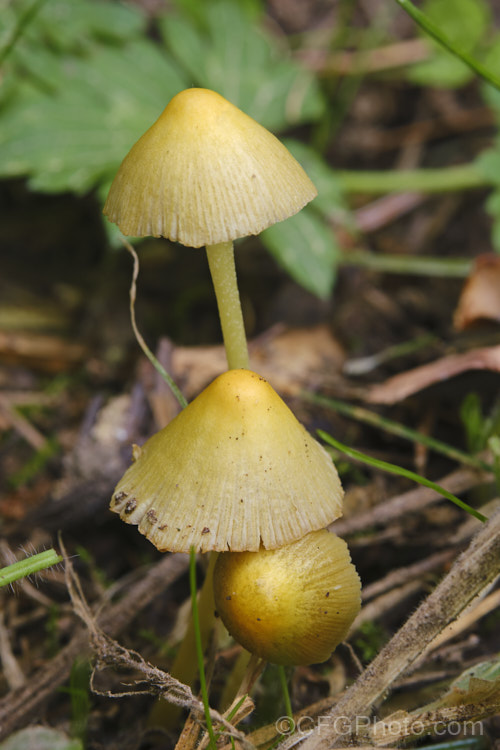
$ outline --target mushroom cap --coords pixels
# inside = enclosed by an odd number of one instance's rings
[[[214,592],[216,609],[231,635],[250,652],[270,662],[287,665],[320,663],[326,660],[337,645],[344,640],[361,604],[359,577],[351,560],[347,544],[337,536],[324,529],[309,534],[294,543],[275,550],[260,550],[256,552],[233,552],[219,555],[214,570]]]
[[[278,139],[254,120],[215,92],[207,89],[190,88],[174,96],[158,119],[132,148],[122,163],[110,189],[103,212],[127,236],[163,236],[191,247],[196,247],[234,240],[239,237],[260,233],[263,229],[296,213],[318,193],[302,168]]]
[[[139,530],[161,551],[189,551],[192,545],[198,551],[239,551],[277,548],[296,540],[313,530],[323,528],[341,515],[343,492],[336,470],[327,452],[309,434],[266,380],[252,371],[241,369],[223,373],[164,428],[153,436],[136,452],[137,456],[116,487],[110,506],[125,522],[138,525]]]

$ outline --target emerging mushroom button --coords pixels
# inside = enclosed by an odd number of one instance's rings
[[[192,545],[198,551],[239,551],[277,548],[295,541],[311,531],[323,528],[341,515],[343,493],[336,470],[328,454],[309,434],[266,380],[252,371],[241,369],[228,371],[216,379],[167,426],[147,441],[115,489],[110,507],[126,522],[138,525],[140,531],[160,550],[188,552]]]
[[[279,140],[263,127],[217,93],[206,89],[192,88],[181,92],[172,99],[158,119],[133,147],[124,160],[113,182],[103,211],[126,235],[143,236],[163,236],[191,247],[221,243],[252,234],[257,234],[267,227],[296,213],[318,193],[301,167]]]
[[[346,542],[324,529],[309,534],[297,541],[280,549],[229,553],[218,556],[214,572],[214,589],[216,608],[230,634],[250,652],[270,662],[287,665],[319,663],[326,660],[334,649],[345,637],[360,608],[360,580],[352,563]]]

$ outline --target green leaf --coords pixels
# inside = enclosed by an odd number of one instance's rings
[[[283,142],[304,169],[316,187],[318,195],[310,205],[327,218],[336,218],[346,221],[348,216],[348,209],[341,182],[337,177],[336,173],[313,148],[301,142],[286,138]]]
[[[157,118],[170,98],[187,84],[172,62],[152,43],[144,40],[131,42],[122,48],[105,47],[88,59],[70,59],[58,69],[58,78],[53,79],[57,88],[57,94],[48,97],[28,84],[19,87],[16,100],[3,113],[0,137],[0,176],[28,175],[32,188],[49,192],[71,190],[80,193],[91,189],[99,182],[113,175],[130,147]]]
[[[10,737],[0,744],[0,750],[42,750],[84,750],[80,740],[72,739],[63,733],[51,728],[40,726],[33,726],[21,730],[11,735]]]
[[[436,700],[422,707],[421,711],[430,711],[447,707],[495,702],[500,705],[500,657],[495,657],[490,661],[480,662],[461,673],[450,685],[447,691]]]
[[[170,51],[191,75],[193,84],[215,90],[271,130],[280,130],[292,124],[317,120],[324,110],[324,101],[315,77],[292,60],[288,52],[272,37],[249,20],[245,7],[229,0],[215,0],[201,6],[197,15],[199,23],[195,26],[189,18],[168,14],[161,19],[160,28]]]
[[[475,163],[478,170],[495,188],[489,195],[485,202],[485,209],[492,219],[491,232],[491,237],[492,243],[496,251],[500,253],[500,140],[497,139],[493,148],[484,151],[476,158]],[[500,115],[500,97],[497,97],[496,104],[499,108]]]
[[[339,251],[334,234],[330,231],[321,217],[311,207],[306,207],[296,215],[265,230],[260,236],[263,243],[276,259],[298,283],[320,298],[326,298],[330,292],[334,281]]]
[[[500,252],[500,190],[495,190],[489,196],[485,204],[486,211],[492,217],[491,236],[492,243],[496,252]]]
[[[466,52],[473,52],[483,40],[489,28],[491,21],[491,14],[489,8],[483,0],[428,0],[421,9],[442,31],[451,42],[459,48]],[[414,83],[425,86],[459,87],[471,80],[474,75],[470,68],[435,42],[428,40],[432,50],[431,59],[413,65],[408,72],[408,78]]]
[[[206,0],[202,3],[198,0],[175,0],[176,7],[181,10],[183,15],[192,22],[204,27],[205,21],[205,10],[208,5],[220,0]],[[249,22],[254,22],[261,16],[264,10],[263,0],[228,0],[228,2],[238,6],[246,15]]]
[[[86,48],[92,39],[99,38],[117,42],[130,39],[144,31],[147,20],[145,14],[138,9],[121,3],[101,2],[89,0],[47,0],[40,9],[35,23],[30,24],[25,35],[31,43],[44,44],[55,50],[69,52]]]
[[[485,67],[493,71],[500,71],[500,36],[496,35],[485,56],[484,63]],[[497,122],[500,117],[500,90],[492,86],[483,83],[481,92],[487,104],[495,110],[497,117]]]
[[[496,140],[494,148],[483,150],[476,159],[474,163],[475,165],[488,182],[494,185],[500,185],[500,140]]]

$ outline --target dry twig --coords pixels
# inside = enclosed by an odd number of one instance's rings
[[[16,729],[29,723],[36,717],[47,700],[69,676],[74,660],[89,651],[89,638],[87,628],[81,627],[76,632],[72,639],[52,660],[27,677],[27,683],[20,688],[12,691],[0,700],[0,740],[6,737]],[[186,555],[166,555],[157,564],[150,568],[138,582],[132,586],[122,600],[106,609],[97,618],[97,625],[113,637],[123,631],[138,613],[152,602],[161,592],[186,571],[189,562]]]
[[[171,703],[189,709],[200,722],[204,715],[204,707],[202,701],[195,697],[189,687],[167,673],[146,661],[138,652],[126,648],[104,633],[99,627],[86,601],[78,578],[62,547],[62,552],[65,557],[66,583],[75,612],[83,621],[89,630],[91,643],[97,659],[91,679],[92,690],[98,694],[114,698],[142,694],[149,694],[161,697]],[[122,692],[101,691],[95,687],[95,673],[107,667],[120,667],[138,672],[141,678],[132,685],[130,690]],[[217,724],[219,733],[237,738],[244,746],[253,747],[246,742],[244,734],[240,732],[218,712],[211,708],[212,720]]]

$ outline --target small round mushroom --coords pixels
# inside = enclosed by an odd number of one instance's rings
[[[219,555],[214,569],[214,590],[216,609],[230,634],[250,652],[270,662],[283,665],[293,665],[319,663],[327,659],[338,644],[344,640],[351,625],[360,608],[360,580],[351,560],[347,544],[337,536],[324,529],[308,534],[296,542],[274,550],[260,550],[256,552],[232,552]]]
[[[254,372],[242,369],[228,371],[217,378],[171,422],[136,451],[135,460],[116,487],[110,507],[126,522],[138,525],[139,529],[158,549],[187,552],[193,546],[197,551],[258,550],[262,544],[265,549],[280,547],[330,523],[341,515],[343,493],[338,475],[329,455],[317,441],[313,439],[266,380]]]
[[[233,239],[259,233],[265,228],[294,214],[318,194],[302,168],[278,139],[255,121],[214,91],[192,87],[181,92],[172,99],[158,119],[133,147],[124,160],[113,182],[103,212],[127,236],[162,236],[192,247],[206,246],[209,263],[217,298],[229,368],[248,367],[248,355],[234,264]]]

